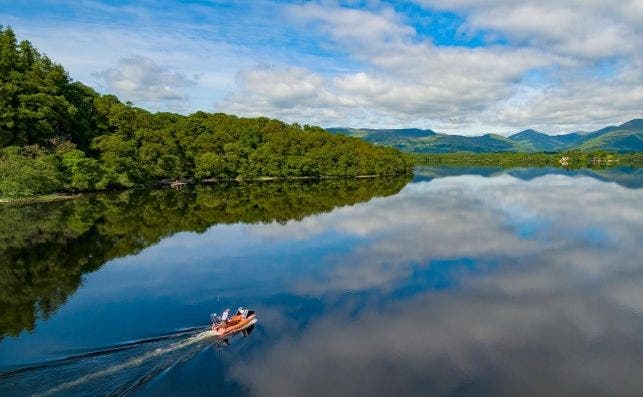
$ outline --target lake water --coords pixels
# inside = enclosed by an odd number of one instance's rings
[[[137,396],[194,395],[314,396],[341,395],[640,395],[643,385],[643,171],[631,169],[565,171],[550,169],[439,169],[418,167],[414,178],[237,185],[96,195],[62,202],[0,207],[0,395],[130,395]],[[256,310],[259,321],[251,334],[232,338],[228,346],[217,344],[207,331],[210,313],[242,305]]]

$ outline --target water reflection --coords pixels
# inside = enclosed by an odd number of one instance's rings
[[[591,179],[549,175],[526,181],[505,174],[491,179],[474,176],[441,179],[409,185],[397,196],[376,202],[368,208],[343,208],[322,219],[328,226],[371,238],[348,254],[333,257],[321,277],[292,285],[295,292],[325,297],[345,291],[383,291],[390,297],[362,307],[357,317],[340,309],[324,315],[298,336],[286,338],[254,360],[237,365],[233,372],[239,380],[247,383],[253,395],[324,395],[330,385],[342,395],[391,395],[395,394],[462,395],[637,395],[643,387],[639,364],[643,358],[643,273],[641,240],[643,236],[643,192]],[[420,269],[448,267],[453,286],[442,292],[420,293],[408,299],[395,298],[419,277],[430,275]],[[281,234],[312,237],[320,227],[315,219],[284,225]],[[255,233],[274,233],[273,225],[253,227]]]
[[[602,181],[609,182],[614,182],[622,186],[632,188],[643,188],[643,168],[638,168],[626,166],[595,168],[568,169],[553,167],[523,168],[483,167],[440,167],[420,166],[415,169],[415,181],[429,181],[435,178],[439,178],[451,176],[470,175],[476,175],[490,177],[508,174],[523,180],[530,180],[539,177],[552,174],[569,176],[570,177],[588,177]]]
[[[595,296],[591,289],[576,292],[568,291],[551,294],[530,293],[513,295],[481,288],[453,293],[425,294],[391,305],[366,307],[356,319],[342,312],[328,313],[296,337],[286,336],[277,344],[248,362],[237,363],[231,372],[236,380],[248,387],[251,395],[270,396],[297,395],[327,395],[329,386],[335,395],[582,395],[637,395],[643,386],[639,364],[643,355],[641,317],[601,296]],[[620,288],[618,283],[606,288]]]
[[[215,197],[192,201],[174,226],[163,229],[169,235],[179,230],[205,230],[201,233],[178,233],[143,251],[111,262],[90,276],[66,308],[31,334],[3,341],[0,351],[19,363],[18,353],[27,351],[37,357],[36,346],[79,346],[94,346],[154,330],[199,325],[195,322],[222,307],[248,305],[262,315],[251,338],[244,338],[220,350],[205,348],[131,392],[143,396],[214,394],[273,396],[290,395],[616,395],[638,395],[643,388],[639,365],[643,360],[643,245],[643,189],[636,173],[611,177],[610,181],[575,173],[510,170],[488,176],[466,174],[418,179],[394,195],[383,194],[369,201],[353,199],[354,205],[310,211],[253,222],[245,219],[252,206],[229,218],[206,216]],[[51,372],[48,377],[54,385],[68,381],[75,373]],[[271,195],[275,208],[298,208],[296,199],[282,203],[279,193]],[[337,189],[311,195],[312,202],[322,196],[337,204]],[[92,321],[103,333],[86,337]],[[89,392],[98,386],[87,383],[73,393]],[[135,221],[144,225],[159,217],[150,215]],[[181,205],[157,204],[170,213]],[[71,329],[74,325],[74,341],[60,336]],[[184,218],[193,220],[198,227],[185,227]],[[416,175],[430,175],[434,170],[420,169]],[[95,306],[105,311],[103,318],[93,312]],[[113,322],[127,323],[127,327],[111,326]],[[158,214],[158,209],[143,212]]]
[[[181,190],[129,191],[117,194],[93,195],[63,202],[43,203],[28,205],[0,206],[0,327],[0,339],[6,335],[17,335],[24,330],[33,330],[38,316],[46,318],[56,311],[79,286],[83,274],[97,270],[108,260],[134,254],[166,237],[182,231],[202,232],[216,224],[274,222],[278,224],[316,214],[330,211],[337,207],[367,201],[374,197],[390,195],[399,191],[409,181],[404,178],[368,180],[326,180],[319,182],[274,182],[258,184],[215,186]]]

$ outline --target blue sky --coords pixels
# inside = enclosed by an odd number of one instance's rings
[[[73,78],[151,110],[165,110],[187,113],[197,110],[222,111],[247,116],[265,115],[289,121],[327,126],[378,127],[419,127],[460,134],[507,133],[529,127],[552,133],[595,128],[643,116],[643,1],[639,0],[541,0],[513,1],[509,0],[321,1],[10,1],[0,0],[0,24],[7,25],[67,68]]]

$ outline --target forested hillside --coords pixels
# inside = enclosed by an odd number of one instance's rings
[[[87,191],[129,187],[164,179],[196,178],[249,179],[260,177],[300,177],[347,176],[403,173],[411,171],[413,161],[392,148],[376,147],[359,139],[332,135],[318,127],[286,123],[266,118],[243,118],[217,113],[213,114],[198,112],[188,116],[168,113],[152,113],[120,101],[114,95],[102,95],[79,82],[72,81],[65,69],[37,51],[28,41],[18,42],[11,28],[0,28],[0,196],[25,196],[61,191]]]

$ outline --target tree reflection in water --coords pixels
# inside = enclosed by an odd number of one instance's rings
[[[177,191],[166,189],[91,195],[72,200],[58,202],[0,206],[0,317],[0,338],[8,335],[16,336],[25,330],[32,331],[38,318],[47,318],[66,302],[67,298],[77,290],[85,273],[97,270],[108,260],[136,253],[166,237],[182,231],[203,232],[216,224],[286,222],[290,220],[300,220],[310,215],[331,211],[335,208],[367,201],[374,197],[396,194],[409,181],[410,177],[397,177],[368,180],[324,180],[316,182],[273,182],[194,187]]]

